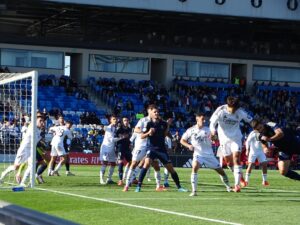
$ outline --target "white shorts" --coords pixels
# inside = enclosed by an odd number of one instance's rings
[[[221,167],[218,160],[217,160],[215,156],[211,155],[213,156],[206,156],[194,155],[193,157],[193,161],[197,161],[200,165],[204,164],[207,168],[216,169]]]
[[[250,153],[248,157],[248,162],[251,163],[255,163],[256,159],[258,159],[259,163],[266,162],[267,160],[266,156],[264,152],[259,152],[257,153]]]
[[[132,152],[132,161],[136,161],[138,162],[142,160],[146,155],[146,148],[142,148],[140,149],[134,149]]]
[[[51,150],[51,154],[49,155],[54,156],[61,156],[66,155],[66,150],[65,152],[64,146],[60,145],[52,145]]]
[[[19,148],[17,152],[16,159],[15,157],[14,165],[20,165],[26,162],[27,162],[31,155],[31,149],[29,148]]]
[[[100,161],[102,162],[106,161],[109,162],[115,162],[117,161],[117,157],[115,152],[114,149],[115,148],[109,148],[105,146],[102,145],[100,149]]]
[[[226,142],[222,143],[220,143],[220,147],[222,154],[224,157],[227,156],[232,155],[233,152],[241,152],[242,150],[242,145],[241,140],[237,141],[238,140],[227,140]]]

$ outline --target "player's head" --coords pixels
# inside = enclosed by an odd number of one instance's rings
[[[73,124],[73,122],[69,120],[67,120],[65,124],[68,129],[72,129],[71,128]]]
[[[113,126],[117,125],[118,119],[117,121],[117,116],[115,115],[111,115],[110,118],[110,124],[115,125]]]
[[[233,111],[237,110],[239,107],[239,101],[238,97],[232,96],[228,96],[226,100],[226,102],[229,108],[233,109]]]
[[[263,123],[259,120],[255,119],[253,119],[250,124],[253,129],[254,130],[255,130],[261,133],[262,132],[264,131],[264,127]]]
[[[205,120],[205,114],[203,113],[197,113],[195,114],[197,125],[201,127],[204,126]]]
[[[61,114],[58,119],[59,125],[64,125],[65,121],[64,122],[64,118]]]
[[[41,129],[42,128],[46,125],[45,124],[44,116],[37,116],[37,122],[36,123],[37,127]]]
[[[159,117],[159,110],[157,106],[155,105],[153,105],[149,110],[148,112],[151,118],[155,119],[159,119],[160,115]]]
[[[123,117],[122,120],[122,124],[126,127],[130,126],[129,125],[129,119],[127,117]]]
[[[153,109],[158,107],[154,104],[150,104],[149,106],[148,104],[147,111],[147,112],[149,116],[152,109],[153,111]]]

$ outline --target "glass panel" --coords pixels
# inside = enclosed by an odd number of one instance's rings
[[[2,49],[1,52],[1,65],[4,66],[13,66],[28,67],[28,56],[27,51],[19,50]]]
[[[176,76],[181,76],[208,77],[225,78],[229,78],[229,64],[215,63],[203,63],[195,61],[174,60],[173,63],[173,75]]]
[[[174,60],[173,67],[173,75],[176,76],[187,76],[187,66],[186,61]]]
[[[285,81],[290,82],[300,82],[300,69],[292,68],[281,68],[273,67],[272,70],[272,81],[285,82]]]
[[[224,78],[228,78],[229,76],[229,64],[210,63],[201,63],[200,68],[200,76],[203,77],[207,77]]]
[[[201,63],[197,62],[188,61],[188,65],[187,69],[188,73],[188,76],[193,76],[198,77],[200,74],[200,64]]]
[[[25,50],[11,49],[2,49],[1,52],[1,65],[4,66],[10,66],[36,68],[62,69],[63,67],[63,53],[59,52],[45,52]]]
[[[255,80],[263,80],[267,81],[271,80],[271,67],[255,66],[253,66],[253,70],[252,79]]]
[[[63,53],[53,52],[41,52],[33,51],[35,52],[31,52],[31,67],[45,68],[62,69],[63,67]]]
[[[96,55],[92,54],[91,56],[90,54],[90,70],[95,71],[109,72],[124,73],[129,73],[146,74],[148,73],[148,69],[149,59],[145,58],[130,57],[122,56],[112,56]]]

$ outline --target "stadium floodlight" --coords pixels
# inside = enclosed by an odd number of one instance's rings
[[[13,163],[22,139],[21,128],[25,123],[31,123],[31,126],[28,126],[28,132],[32,134],[36,134],[37,129],[36,125],[37,103],[37,97],[38,75],[37,70],[25,73],[0,73],[0,97],[1,101],[0,108],[0,149],[0,157],[4,168],[8,165]],[[31,177],[30,181],[31,187],[34,187],[35,182],[36,140],[36,135],[32,135],[31,136],[30,147],[32,163],[28,163],[31,167]],[[15,183],[14,178],[10,175],[7,183]]]

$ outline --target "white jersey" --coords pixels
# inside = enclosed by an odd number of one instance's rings
[[[50,131],[54,132],[54,134],[53,138],[51,142],[51,145],[62,146],[64,145],[64,138],[67,136],[71,141],[72,137],[72,134],[70,130],[64,125],[62,126],[58,126],[52,127],[51,126]]]
[[[142,118],[138,121],[138,122],[135,127],[138,128],[140,128],[142,133],[146,131],[146,128],[149,121],[150,123],[150,119],[151,120],[149,116]],[[140,141],[141,146],[147,146],[148,140],[146,137],[145,139],[141,139]]]
[[[147,144],[147,142],[145,143],[144,139],[141,139],[141,134],[134,132],[131,137],[130,140],[131,143],[134,143],[134,150],[138,150],[146,148]]]
[[[115,135],[116,131],[116,127],[113,125],[111,124],[107,126],[105,130],[105,133],[103,141],[101,147],[107,149],[108,151],[108,149],[112,151],[114,151],[116,140]]]
[[[28,129],[24,136],[22,140],[15,159],[15,165],[19,165],[25,162],[30,158],[31,154],[31,142],[32,134],[31,125],[29,125]],[[41,130],[38,128],[37,128],[35,133],[36,137],[36,143],[33,145],[36,146],[37,144],[41,139]]]
[[[29,125],[29,126],[26,133],[25,134],[21,142],[19,149],[28,148],[29,150],[31,149],[31,145],[32,131],[31,125]],[[36,134],[36,140],[35,147],[37,144],[41,139],[41,131],[38,127],[36,130],[35,136]]]
[[[249,154],[254,154],[263,152],[262,144],[259,140],[258,138],[259,134],[260,133],[254,130],[249,134],[249,136],[247,138],[245,145],[246,145],[246,149],[249,150]]]
[[[189,141],[194,148],[194,157],[195,155],[204,156],[214,156],[213,150],[212,147],[212,143],[210,139],[210,131],[208,127],[204,127],[200,128],[196,125],[192,126],[194,127],[191,127],[183,134],[182,139]]]
[[[240,122],[243,120],[248,123],[252,122],[252,117],[248,114],[242,109],[240,108],[238,109],[233,113],[228,112],[227,107],[227,105],[223,105],[219,107],[218,107],[211,117],[210,120],[210,129],[213,133],[216,129],[217,124],[218,126],[218,130],[217,128],[219,138],[221,143],[227,142],[229,140],[241,140],[242,136],[242,134],[240,128]]]

